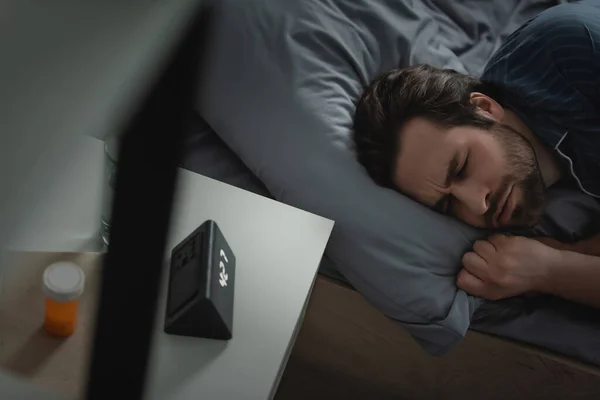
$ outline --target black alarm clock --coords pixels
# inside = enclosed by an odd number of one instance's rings
[[[234,254],[216,223],[209,219],[194,231],[172,250],[170,263],[167,301],[164,331],[170,334],[228,340],[232,337],[235,272],[236,259]]]

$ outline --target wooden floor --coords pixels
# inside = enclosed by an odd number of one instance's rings
[[[318,399],[429,399],[491,400],[522,399],[559,400],[600,399],[600,369],[587,368],[526,349],[503,340],[472,332],[446,356],[439,358],[427,356],[399,325],[391,322],[374,309],[357,293],[320,277],[316,284],[303,325],[276,394],[275,400]]]

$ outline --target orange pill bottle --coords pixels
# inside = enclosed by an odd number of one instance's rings
[[[57,262],[47,267],[44,272],[43,277],[43,289],[45,296],[45,313],[44,328],[48,334],[60,337],[67,337],[73,334],[75,330],[77,321],[78,301],[84,289],[85,283],[85,275],[82,269],[74,263],[70,262]]]

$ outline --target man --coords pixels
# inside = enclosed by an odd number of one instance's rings
[[[354,137],[358,159],[378,184],[393,188],[426,205],[474,226],[496,229],[530,226],[536,223],[542,214],[545,189],[559,182],[572,185],[587,194],[600,199],[600,0],[552,7],[527,23],[511,36],[488,64],[481,80],[452,71],[420,66],[390,71],[371,83],[358,103],[354,127]],[[600,308],[600,228],[596,227],[596,235],[582,242],[567,244],[544,238],[537,240],[499,235],[475,243],[472,251],[463,256],[463,268],[458,275],[457,285],[472,295],[494,300],[532,292],[544,292]]]

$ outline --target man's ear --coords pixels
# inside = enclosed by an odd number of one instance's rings
[[[470,95],[470,102],[476,106],[478,111],[483,115],[498,122],[502,122],[504,118],[504,109],[500,104],[490,97],[482,93],[478,92],[472,92]]]

